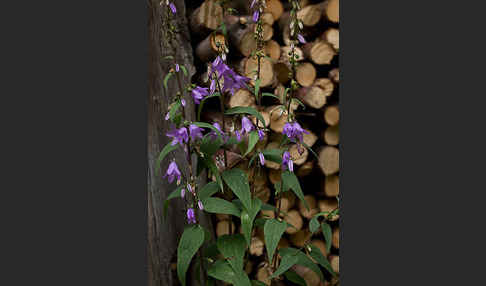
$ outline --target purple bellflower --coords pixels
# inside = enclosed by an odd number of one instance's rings
[[[183,187],[181,190],[181,198],[184,199],[185,195],[185,190]]]
[[[265,165],[265,159],[263,153],[259,152],[258,156],[259,154],[260,163],[262,166]]]
[[[180,68],[179,64],[176,64],[175,67],[176,72],[179,72]]]
[[[253,8],[254,4],[255,6],[256,0],[253,0],[251,4],[250,8]]]
[[[300,34],[298,34],[297,37],[298,41],[303,44],[307,43],[304,37]]]
[[[237,141],[240,142],[241,140],[241,135],[239,130],[235,130],[235,133]]]
[[[284,124],[283,131],[282,133],[286,135],[292,142],[295,142],[297,138],[300,141],[304,140],[303,139],[303,134],[309,134],[309,132],[308,132],[301,127],[299,123],[295,122],[291,123],[288,122]]]
[[[242,118],[241,123],[242,127],[241,134],[247,134],[251,132],[255,128],[250,120],[245,116],[243,117]]]
[[[221,134],[223,141],[226,141],[225,134],[223,132],[219,123],[216,122],[212,124],[218,131],[219,132],[213,131],[212,130],[209,134],[212,140],[216,140]]]
[[[249,81],[250,79],[246,77],[239,75],[236,73],[224,63],[222,59],[218,56],[212,64],[212,73],[216,72],[218,76],[217,79],[223,78],[223,92],[230,91],[233,95],[235,90],[240,89],[245,87],[245,83]],[[212,81],[211,86],[214,85]]]
[[[196,222],[196,220],[194,210],[193,208],[189,208],[187,211],[187,219],[189,224],[195,224]]]
[[[181,179],[181,174],[174,160],[169,165],[165,175],[164,176],[164,177],[168,177],[168,182],[171,183],[173,182],[176,177],[177,177],[177,184],[179,184]]]
[[[196,88],[192,89],[191,96],[193,97],[195,104],[200,104],[200,101],[206,97],[207,95],[208,97],[208,88],[205,88],[198,86]]]
[[[202,139],[203,137],[203,133],[202,135],[203,128],[201,128],[193,124],[192,123],[189,127],[189,131],[191,139],[194,141],[198,139]]]
[[[290,153],[287,151],[286,150],[283,154],[282,161],[282,169],[285,170],[288,168],[292,173],[293,171],[293,162],[291,158]]]
[[[173,129],[165,134],[167,135],[166,136],[174,138],[171,144],[173,146],[179,143],[180,144],[183,146],[188,140],[188,136],[187,129],[184,127],[183,127],[179,129]]]
[[[265,133],[262,129],[258,129],[257,133],[258,132],[259,139],[262,140],[264,139]]]
[[[256,10],[253,15],[253,22],[256,22],[254,23],[258,22],[260,13],[259,14],[259,10]]]
[[[175,5],[173,4],[175,3],[170,3],[169,6],[173,14],[176,14],[177,10]]]
[[[198,201],[198,206],[200,210],[203,210],[204,209],[203,206],[202,202],[199,200]]]

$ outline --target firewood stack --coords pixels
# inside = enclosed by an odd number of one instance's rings
[[[330,252],[326,252],[326,244],[322,232],[312,235],[309,229],[309,221],[316,213],[335,210],[338,206],[339,184],[339,63],[339,0],[301,0],[301,9],[297,15],[303,21],[306,44],[298,46],[299,64],[296,70],[296,79],[301,86],[296,96],[306,107],[295,104],[290,107],[299,122],[310,134],[304,136],[304,142],[311,147],[315,154],[306,150],[300,155],[295,145],[289,150],[294,163],[294,171],[299,178],[309,210],[290,192],[286,192],[280,200],[283,219],[295,227],[288,227],[278,248],[290,246],[298,248],[309,242],[319,248],[328,259],[334,271],[339,274],[339,217],[328,223],[332,226],[332,246]],[[256,49],[255,28],[249,9],[250,1],[229,1],[239,11],[238,15],[223,15],[222,10],[215,0],[188,1],[192,41],[197,59],[198,74],[193,79],[200,79],[199,84],[207,86],[207,64],[217,56],[218,50],[227,47],[229,51],[227,62],[237,71],[253,80],[252,72],[257,66],[257,60],[250,55]],[[288,52],[290,48],[289,37],[289,3],[285,0],[266,0],[267,7],[262,17],[264,24],[265,51],[268,57],[262,59],[260,89],[281,98],[289,82]],[[231,165],[240,167],[249,174],[250,183],[256,190],[256,194],[264,203],[275,204],[274,193],[274,184],[280,180],[280,165],[268,160],[260,173],[254,168],[248,169],[248,161],[242,159],[236,148]],[[279,102],[274,97],[264,97],[260,109],[270,131],[263,141],[258,143],[257,148],[278,148],[283,127],[287,119],[286,115],[274,111]],[[252,277],[270,286],[268,270],[263,265],[265,249],[262,228],[256,228],[250,249],[251,257],[245,268]],[[333,278],[327,271],[323,270],[327,282],[321,282],[315,273],[304,267],[296,265],[292,269],[303,277],[308,286],[339,285],[339,278]],[[205,101],[201,121],[221,123],[222,116],[218,98],[212,98]],[[245,106],[257,107],[254,96],[246,90],[239,90],[225,101],[226,107]],[[217,237],[229,233],[230,223],[232,232],[241,232],[239,225],[232,222],[227,215],[214,216]],[[217,29],[221,21],[225,22],[228,36],[226,43],[223,33]],[[274,211],[261,211],[258,217],[274,217]],[[235,128],[228,117],[225,129],[230,132]],[[240,122],[234,122],[237,129]]]

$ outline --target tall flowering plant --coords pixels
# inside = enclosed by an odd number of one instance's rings
[[[177,62],[176,29],[171,23],[178,13],[174,0],[166,0],[166,7],[167,39],[173,50],[173,56],[167,57],[173,66],[162,82],[166,88],[169,80],[176,78],[178,90],[166,113],[162,115],[171,127],[165,134],[170,140],[159,155],[158,164],[165,160],[170,162],[161,179],[176,185],[175,189],[164,202],[166,210],[171,199],[181,198],[186,204],[185,214],[187,225],[180,239],[177,254],[177,273],[181,284],[185,286],[187,270],[193,260],[197,261],[195,266],[202,275],[204,285],[211,285],[217,280],[240,286],[265,285],[258,281],[251,281],[244,269],[245,259],[247,259],[253,231],[257,226],[263,228],[266,251],[266,266],[271,273],[270,280],[277,281],[286,278],[294,282],[298,279],[290,268],[295,264],[306,265],[323,279],[323,274],[317,264],[333,274],[330,264],[318,248],[306,242],[305,246],[299,249],[288,247],[277,250],[277,246],[289,224],[282,219],[280,199],[284,192],[291,191],[308,207],[298,180],[294,173],[293,160],[288,147],[296,143],[300,153],[306,147],[303,136],[309,132],[303,129],[291,112],[290,105],[295,99],[293,95],[298,86],[295,77],[296,58],[295,45],[306,42],[300,32],[303,26],[296,14],[300,8],[298,1],[291,0],[292,8],[290,13],[291,49],[289,59],[292,69],[291,86],[287,88],[280,108],[287,116],[288,120],[283,129],[283,139],[278,149],[263,149],[256,144],[267,136],[266,121],[258,109],[264,96],[259,87],[261,58],[265,57],[261,15],[266,5],[265,0],[252,0],[249,5],[252,11],[257,48],[252,55],[258,59],[258,67],[254,76],[254,84],[250,84],[250,78],[239,74],[227,64],[228,46],[220,47],[218,54],[208,66],[208,77],[207,86],[199,86],[192,84],[183,87],[181,77],[188,76],[186,67]],[[256,195],[255,189],[244,170],[229,165],[227,153],[236,144],[241,151],[241,157],[247,160],[249,167],[261,171],[268,160],[281,165],[281,181],[275,185],[274,206],[262,202]],[[187,120],[185,114],[186,99],[201,107],[206,99],[219,96],[223,124]],[[211,242],[211,230],[203,229],[198,216],[203,212],[229,215],[241,225],[241,234],[234,234],[230,222],[228,233]],[[232,96],[239,89],[247,89],[256,97],[257,107],[235,107],[225,110],[225,97]],[[338,214],[336,210],[317,214],[310,222],[310,230],[314,233],[321,228],[330,246],[330,229],[326,223],[319,224],[318,217],[329,219]],[[176,149],[183,150],[189,168],[188,172],[182,172],[177,164],[169,155]],[[202,170],[207,170],[215,180],[201,186],[195,180]],[[260,210],[274,210],[275,218],[256,218]],[[218,150],[222,150],[223,156],[222,168],[218,168],[214,159]],[[220,194],[229,194],[237,198],[232,200],[221,198]],[[226,0],[219,0],[224,11],[235,12],[225,8]],[[219,26],[226,38],[226,30],[224,22]],[[228,127],[225,116],[232,118]],[[197,166],[197,173],[193,175],[193,166]]]

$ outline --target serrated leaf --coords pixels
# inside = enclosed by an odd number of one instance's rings
[[[187,285],[186,284],[186,273],[188,269],[192,259],[198,250],[204,242],[204,232],[201,226],[195,225],[185,229],[180,239],[178,248],[177,253],[177,272],[179,280],[183,286]]]
[[[249,153],[252,151],[256,144],[259,140],[258,132],[255,130],[253,131],[251,131],[248,138],[248,148],[244,154],[243,157],[244,157]]]
[[[260,210],[262,205],[262,201],[258,198],[254,198],[252,204],[252,209],[248,211],[246,209],[241,212],[241,226],[243,234],[245,237],[248,246],[250,246],[251,240],[251,235],[253,223],[256,216]]]
[[[293,191],[300,200],[304,203],[305,207],[309,210],[309,206],[308,205],[304,198],[304,195],[300,186],[298,179],[294,173],[287,170],[287,171],[282,172],[281,178],[284,185],[284,189],[288,187],[288,188],[293,190]]]
[[[224,260],[217,260],[207,271],[208,275],[218,280],[219,280],[232,284],[234,280],[235,276],[235,273],[229,263]]]
[[[282,256],[282,258],[279,266],[275,272],[269,277],[271,279],[277,277],[285,272],[299,261],[299,257],[296,255],[289,254]]]
[[[230,214],[235,216],[240,217],[240,210],[234,204],[223,199],[210,197],[203,200],[202,201],[204,208],[205,211],[211,213]]]
[[[308,244],[308,245],[311,249],[310,256],[316,261],[331,274],[331,275],[336,276],[336,273],[333,271],[331,266],[329,262],[326,258],[322,253],[319,248],[311,244]]]
[[[156,161],[155,172],[157,174],[158,174],[160,169],[160,165],[162,161],[167,155],[167,154],[176,149],[177,149],[178,146],[176,145],[171,145],[172,141],[168,143],[167,143],[161,151]]]
[[[245,252],[246,248],[246,243],[243,235],[239,234],[235,234],[231,235],[223,235],[217,239],[217,245],[218,249],[223,256],[229,263],[232,267],[235,273],[243,269],[243,265]]]
[[[321,225],[321,228],[325,239],[326,245],[326,250],[328,254],[330,251],[331,246],[332,242],[332,231],[330,225],[325,222],[324,221]]]
[[[279,252],[281,256],[289,254],[297,255],[299,259],[298,260],[297,264],[304,266],[310,269],[314,272],[320,277],[321,281],[324,281],[324,277],[320,269],[308,256],[297,249],[289,247],[287,248],[283,248],[279,250]]]
[[[188,76],[188,72],[185,66],[181,65],[180,64],[180,68],[181,68],[183,72],[186,77]]]
[[[225,182],[228,186],[233,192],[241,201],[244,206],[247,210],[251,209],[251,196],[250,189],[247,176],[243,171],[237,168],[227,170],[222,173],[222,177]]]
[[[266,126],[266,125],[265,121],[263,117],[255,108],[252,107],[248,107],[238,106],[227,110],[225,113],[226,115],[239,114],[248,114],[252,115],[256,117]]]
[[[288,271],[284,273],[285,278],[290,281],[296,284],[303,286],[307,286],[305,280],[294,271],[292,270],[288,270]]]
[[[209,182],[200,189],[198,193],[198,196],[200,200],[203,200],[208,198],[219,191],[219,187],[217,183],[218,182]]]
[[[320,225],[318,220],[316,216],[312,217],[309,223],[309,230],[313,233],[314,233],[319,229]]]
[[[167,85],[167,83],[170,78],[173,74],[174,73],[170,72],[164,77],[163,84],[166,90],[168,88]]]
[[[267,250],[268,260],[271,265],[273,262],[273,256],[280,240],[287,227],[287,223],[274,219],[270,219],[265,222],[264,229],[264,235],[265,245]]]

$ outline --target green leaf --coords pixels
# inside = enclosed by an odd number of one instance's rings
[[[326,245],[326,250],[328,254],[330,251],[331,246],[332,242],[332,231],[330,225],[325,222],[324,221],[321,225],[322,231],[325,239]]]
[[[167,212],[169,204],[169,201],[174,198],[179,197],[180,197],[181,191],[181,190],[183,187],[183,185],[179,186],[173,191],[173,192],[169,194],[169,196],[165,199],[163,207],[163,217],[165,217],[167,216]]]
[[[188,76],[188,73],[186,67],[182,65],[180,65],[180,69],[181,68],[183,72],[186,77]]]
[[[198,196],[200,200],[203,200],[208,198],[219,191],[219,187],[217,183],[218,182],[209,182],[200,189],[198,193]]]
[[[155,171],[157,175],[160,169],[160,164],[162,161],[167,155],[167,154],[176,149],[177,149],[178,146],[176,145],[171,145],[172,141],[168,143],[167,143],[162,150],[159,155],[156,161]]]
[[[266,284],[260,281],[255,280],[251,280],[252,286],[267,286]]]
[[[274,219],[270,219],[265,222],[264,229],[264,238],[267,251],[268,260],[271,265],[273,262],[273,256],[279,242],[281,238],[287,227],[287,223]]]
[[[220,138],[216,138],[216,140],[212,140],[214,139],[208,134],[207,135],[203,137],[200,147],[201,152],[205,154],[205,156],[211,157],[213,155],[217,152],[223,143],[223,142]]]
[[[295,174],[294,173],[287,170],[287,171],[282,172],[281,179],[282,177],[282,182],[284,185],[284,189],[287,188],[292,189],[298,198],[304,203],[304,204],[308,211],[309,207],[307,203],[304,198],[304,195],[300,186],[300,184]]]
[[[285,272],[299,261],[299,257],[296,255],[289,254],[282,256],[282,258],[279,266],[275,272],[269,277],[271,279],[277,277]]]
[[[227,111],[224,113],[228,115],[237,114],[248,114],[252,115],[256,117],[266,126],[265,121],[263,117],[255,108],[251,107],[246,107],[238,106],[227,110]]]
[[[266,149],[262,151],[262,152],[265,157],[265,159],[271,161],[281,164],[282,162],[282,157],[283,151],[279,149]]]
[[[238,270],[240,271],[235,271],[236,276],[235,274],[234,283],[232,283],[236,286],[251,286],[251,283],[249,278],[246,273],[242,270]]]
[[[174,59],[174,57],[170,55],[166,56],[165,55],[164,59]]]
[[[204,208],[205,211],[211,213],[230,214],[239,217],[240,215],[240,211],[236,206],[236,205],[223,199],[210,197],[203,200],[201,200],[203,204]]]
[[[173,74],[174,73],[170,72],[164,77],[163,84],[166,89],[169,88],[167,87],[167,83],[170,78]]]
[[[241,216],[241,226],[243,234],[245,237],[248,246],[250,246],[251,240],[251,233],[254,220],[256,216],[260,210],[262,205],[262,201],[258,198],[254,198],[253,201],[252,205],[252,209],[248,211],[246,209],[242,211]]]
[[[222,281],[232,284],[235,278],[235,273],[229,263],[224,260],[217,260],[207,271],[209,276]]]
[[[216,244],[215,242],[211,243],[207,246],[208,247],[203,248],[203,256],[205,257],[212,258],[216,260],[217,256],[220,254]]]
[[[243,171],[237,168],[227,170],[222,173],[223,180],[225,181],[228,186],[233,192],[241,201],[244,206],[247,210],[251,209],[251,196],[250,189],[247,176]]]
[[[173,120],[175,116],[177,111],[182,105],[181,100],[177,100],[172,106],[170,109],[169,114],[171,120]]]
[[[273,97],[279,100],[281,99],[277,96],[271,93],[262,93],[263,98],[264,96]]]
[[[315,261],[316,261],[324,268],[330,273],[334,276],[336,276],[336,273],[333,271],[331,266],[329,262],[326,258],[322,253],[319,248],[311,244],[309,244],[307,245],[311,248],[310,255]]]
[[[204,242],[204,232],[201,226],[195,225],[185,229],[180,239],[178,248],[177,253],[177,271],[178,277],[182,285],[185,286],[186,284],[186,273],[189,266],[193,257]]]
[[[313,217],[312,218],[309,223],[309,230],[313,233],[314,233],[318,230],[320,225],[318,219],[319,218],[315,216]]]
[[[259,140],[258,132],[255,130],[253,131],[251,131],[248,138],[248,148],[246,152],[244,153],[243,157],[244,157],[249,153],[252,151],[256,144]]]
[[[243,235],[239,234],[235,234],[233,235],[223,235],[217,239],[217,245],[218,249],[223,256],[229,263],[232,267],[235,273],[240,270],[243,270],[243,266],[244,258],[246,247],[246,243]]]
[[[304,110],[306,107],[300,100],[296,98],[292,98],[292,101],[296,101],[297,103],[303,107]]]
[[[294,271],[292,270],[288,270],[288,271],[284,273],[284,275],[286,278],[288,280],[296,284],[303,286],[307,286],[305,280]]]
[[[194,122],[191,124],[193,124],[199,127],[204,128],[208,128],[213,130],[213,132],[214,130],[220,139],[221,137],[221,135],[218,129],[212,125],[208,123],[204,122]]]
[[[284,255],[291,254],[297,255],[299,259],[298,260],[297,264],[304,266],[310,269],[318,275],[322,281],[324,281],[324,277],[319,267],[305,254],[297,249],[288,247],[290,248],[283,248],[279,250],[280,255],[283,257]]]

